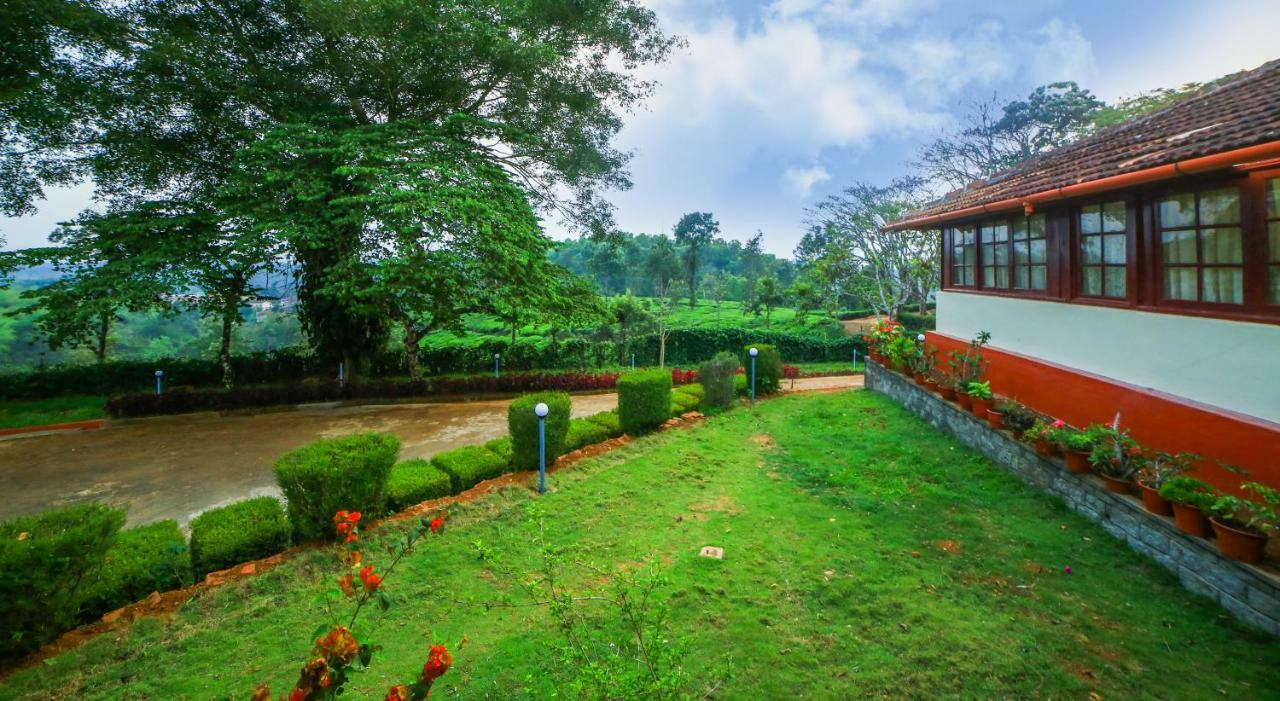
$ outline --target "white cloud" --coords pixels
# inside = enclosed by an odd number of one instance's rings
[[[1054,18],[1030,34],[1030,41],[1026,43],[1026,48],[1035,50],[1028,52],[1030,62],[1027,71],[1033,82],[1038,84],[1067,80],[1073,80],[1085,87],[1089,86],[1097,73],[1093,45],[1083,34],[1079,26]]]
[[[800,197],[808,197],[815,185],[830,180],[831,176],[827,170],[819,164],[808,168],[787,168],[783,175],[785,183]]]

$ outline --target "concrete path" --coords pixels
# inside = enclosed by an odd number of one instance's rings
[[[420,458],[505,435],[508,399],[459,402],[321,407],[247,414],[195,414],[109,422],[102,430],[26,437],[0,441],[0,519],[36,512],[89,499],[128,505],[130,525],[171,518],[184,525],[199,512],[249,496],[279,495],[271,465],[285,452],[316,439],[366,431],[389,431],[402,438],[401,459]],[[574,395],[573,416],[581,417],[616,407],[615,393]],[[797,379],[795,391],[861,387],[862,376]]]

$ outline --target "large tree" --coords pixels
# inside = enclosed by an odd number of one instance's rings
[[[690,309],[695,307],[699,265],[703,249],[714,240],[715,235],[719,232],[719,225],[710,212],[692,212],[684,215],[674,227],[675,242],[684,247],[683,260],[688,288]]]

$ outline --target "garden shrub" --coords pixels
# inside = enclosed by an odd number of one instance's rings
[[[97,574],[125,519],[124,511],[99,504],[81,504],[0,523],[0,658],[10,658],[37,648],[74,626],[82,592]]]
[[[121,531],[115,544],[108,550],[101,570],[86,590],[81,600],[80,619],[87,622],[97,618],[105,613],[142,600],[153,592],[162,592],[177,589],[191,584],[193,576],[190,555],[186,539],[175,520],[166,520]]]
[[[333,514],[339,510],[381,512],[385,505],[385,486],[400,449],[399,438],[387,433],[364,433],[337,438],[319,440],[287,453],[276,462],[275,469],[278,483],[287,501],[288,515],[299,541],[336,537],[332,522]]]
[[[538,403],[545,402],[550,410],[545,422],[546,461],[548,465],[565,452],[565,440],[569,427],[571,404],[569,394],[562,392],[546,392],[521,397],[510,404],[508,411],[508,426],[513,445],[512,467],[516,470],[528,470],[537,469],[539,464],[538,420],[533,410]]]
[[[565,441],[565,452],[570,452],[581,448],[608,440],[610,436],[608,429],[600,424],[584,419],[571,419]]]
[[[586,417],[586,420],[596,424],[604,428],[610,438],[617,437],[623,435],[620,423],[619,417],[616,411],[605,411]]]
[[[758,348],[758,355],[756,359],[756,390],[757,396],[775,393],[780,390],[783,364],[781,355],[775,346],[768,344],[749,344],[743,348],[741,358],[742,366],[746,369],[748,382],[750,374],[751,360],[749,353],[750,347]]]
[[[899,311],[898,320],[905,328],[912,332],[932,331],[936,329],[936,314],[922,314],[906,311]]]
[[[449,476],[451,492],[455,494],[463,491],[478,483],[504,474],[509,468],[508,462],[498,455],[480,446],[468,446],[438,454],[431,459],[431,464]]]
[[[484,444],[485,448],[499,456],[509,465],[512,463],[513,459],[514,448],[512,438],[508,435],[490,441]]]
[[[701,405],[704,409],[721,409],[732,405],[737,397],[734,384],[737,373],[741,366],[739,360],[732,353],[720,352],[702,366],[699,372],[700,384],[703,390]]]
[[[245,500],[204,512],[191,521],[190,555],[194,576],[199,579],[212,572],[281,552],[289,547],[291,540],[291,527],[280,504],[274,497],[265,496]]]
[[[698,408],[701,400],[699,398],[676,389],[671,393],[670,404],[670,408],[671,416],[679,416],[683,414],[694,410]]]
[[[391,470],[386,489],[388,507],[391,512],[396,512],[428,500],[448,496],[453,493],[451,476],[426,460],[412,459],[395,464]]]
[[[670,417],[672,384],[670,374],[667,370],[656,369],[629,373],[620,377],[617,384],[619,405],[618,409],[621,428],[627,434],[638,435],[657,428]]]
[[[745,374],[737,374],[734,379],[734,386],[736,394],[741,397],[745,397],[749,395],[749,387],[747,378]]]
[[[676,390],[692,396],[701,401],[705,393],[704,387],[699,383],[692,383],[676,388]]]

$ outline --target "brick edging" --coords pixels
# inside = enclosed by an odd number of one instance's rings
[[[1209,541],[1178,532],[1171,518],[1148,513],[1137,498],[1108,492],[1094,475],[1072,475],[1055,459],[1041,456],[1007,432],[994,430],[968,412],[900,375],[868,361],[866,375],[866,387],[894,399],[938,429],[944,430],[1030,485],[1061,498],[1070,509],[1095,522],[1136,551],[1147,556],[1176,575],[1186,589],[1211,598],[1239,620],[1280,637],[1280,575],[1271,570],[1228,559]]]

